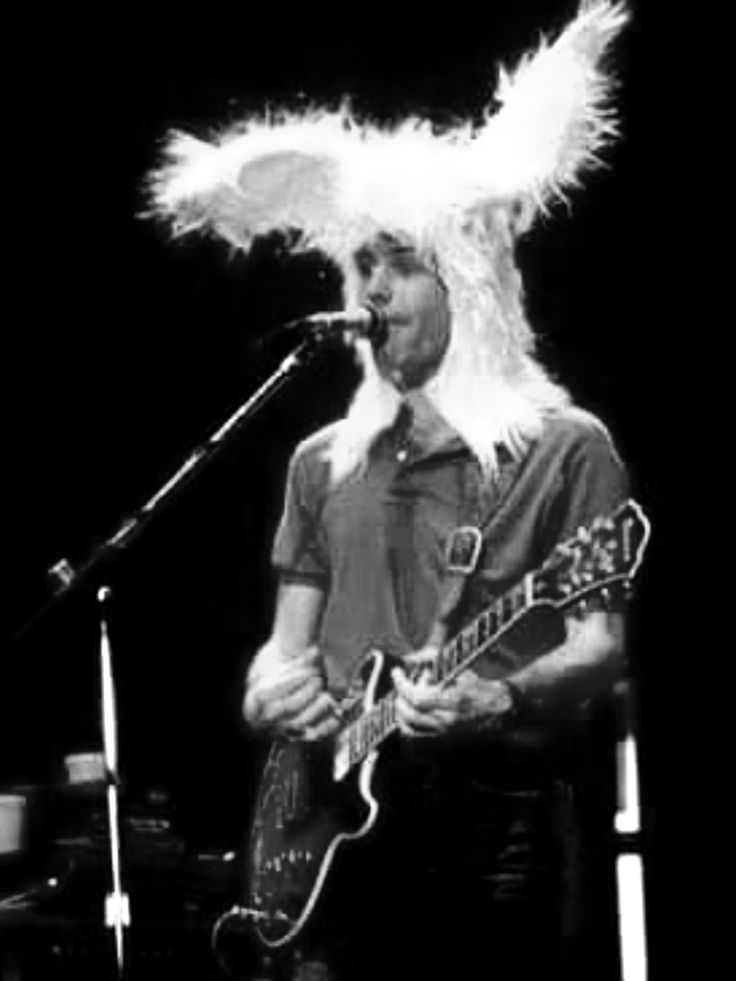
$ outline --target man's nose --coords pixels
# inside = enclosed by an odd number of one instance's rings
[[[389,270],[386,264],[378,262],[373,268],[366,289],[366,298],[370,301],[379,304],[386,304],[391,301],[392,291],[392,278]]]

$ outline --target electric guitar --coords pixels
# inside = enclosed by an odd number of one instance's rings
[[[279,948],[291,942],[305,926],[318,900],[335,855],[343,844],[365,836],[374,825],[380,807],[370,788],[381,744],[397,729],[394,688],[386,680],[386,656],[374,650],[363,659],[364,692],[347,713],[343,727],[332,740],[318,743],[279,738],[271,746],[259,788],[249,842],[247,905],[239,911],[252,920],[259,939],[270,948]],[[562,610],[593,595],[619,588],[628,589],[641,564],[650,533],[650,524],[637,502],[629,499],[608,518],[600,517],[573,538],[559,545],[539,570],[529,573],[515,586],[484,609],[438,652],[430,681],[445,686],[495,643],[533,608],[552,607]]]

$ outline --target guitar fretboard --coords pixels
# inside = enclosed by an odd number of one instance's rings
[[[488,646],[497,640],[501,633],[526,612],[533,602],[533,575],[529,574],[500,598],[485,609],[440,650],[431,677],[433,683],[447,683],[462,670]]]
[[[440,649],[431,672],[430,681],[435,684],[447,684],[486,649],[498,640],[502,634],[534,604],[534,574],[529,573],[515,586],[485,609]],[[339,780],[360,763],[388,737],[398,726],[395,707],[395,693],[393,690],[344,729],[337,740],[334,765],[334,777]]]

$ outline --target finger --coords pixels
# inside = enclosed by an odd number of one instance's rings
[[[425,665],[436,663],[438,651],[435,647],[428,646],[419,649],[411,653],[404,658],[404,663]]]
[[[260,694],[260,700],[262,704],[262,718],[267,722],[276,722],[292,718],[305,709],[321,690],[322,682],[319,677],[312,677],[294,691],[288,694],[275,694],[273,690],[263,690]]]
[[[315,668],[318,660],[318,651],[316,647],[312,647],[293,653],[284,653],[279,644],[272,640],[262,647],[252,661],[249,668],[249,678],[252,683],[260,683],[265,680],[272,683],[288,678],[295,672],[301,672],[306,667]]]
[[[302,738],[306,741],[312,742],[327,738],[335,733],[340,727],[340,720],[333,716],[328,716],[318,723],[314,725],[306,727],[303,731]]]
[[[394,669],[392,677],[398,693],[417,710],[424,711],[430,711],[436,709],[451,709],[455,696],[451,693],[435,685],[420,684],[409,681],[400,669]]]
[[[408,655],[404,660],[404,667],[409,678],[414,681],[423,680],[431,680],[437,663],[437,649],[432,647],[425,647]]]
[[[287,696],[295,692],[305,685],[316,680],[321,681],[322,676],[320,672],[313,667],[295,666],[288,673],[270,676],[258,685],[268,692],[269,697],[282,697]]]
[[[439,726],[419,724],[415,725],[405,719],[398,719],[398,725],[399,731],[405,736],[412,738],[423,738],[436,737],[440,735],[445,731],[444,727]]]
[[[270,672],[251,682],[250,687],[262,701],[269,702],[273,700],[290,696],[304,686],[320,678],[320,674],[313,669],[292,670],[288,675],[278,672]]]
[[[246,693],[243,702],[243,717],[250,725],[256,725],[261,721],[262,705],[257,692],[251,687]]]
[[[336,704],[332,696],[328,693],[323,691],[318,694],[301,712],[290,720],[290,725],[297,729],[312,727],[329,717],[337,719]]]
[[[449,713],[433,712],[427,713],[418,711],[409,703],[399,696],[396,701],[397,722],[401,731],[405,734],[411,736],[436,735],[444,731],[450,723]]]

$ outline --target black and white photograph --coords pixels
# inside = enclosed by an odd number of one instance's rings
[[[478,7],[182,9],[160,12],[56,10],[14,33],[23,59],[10,112],[7,197],[13,237],[6,336],[8,589],[0,677],[0,981],[655,981],[666,976],[661,825],[669,695],[661,658],[676,634],[666,580],[665,414],[655,381],[666,359],[648,267],[653,242],[651,86],[657,64],[643,0],[502,0]]]

